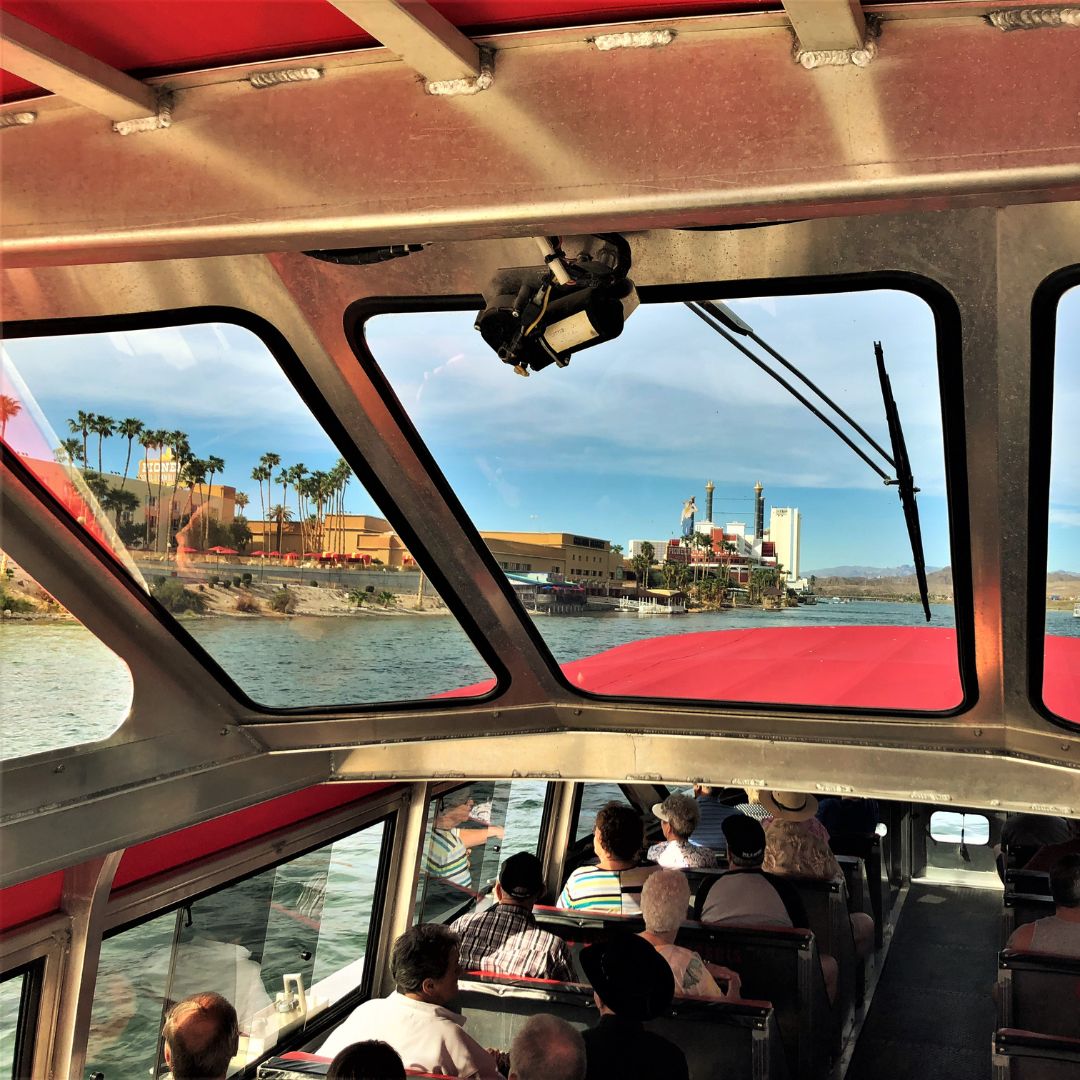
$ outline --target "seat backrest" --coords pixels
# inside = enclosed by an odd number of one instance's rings
[[[999,956],[998,971],[998,995],[999,1027],[1016,1028],[1047,1035],[1080,1038],[1080,958],[1063,957],[1042,953],[1003,950]]]
[[[992,1066],[994,1080],[1073,1080],[1080,1075],[1080,1040],[1042,1035],[1028,1031],[1006,1028],[995,1032]]]
[[[679,932],[677,943],[698,952],[706,961],[724,965],[738,972],[742,980],[742,992],[745,997],[772,1002],[792,1077],[812,1077],[824,1074],[829,1054],[832,1014],[825,991],[816,941],[811,930],[774,927],[714,926],[698,923],[686,923]]]
[[[707,961],[727,966],[740,973],[744,997],[772,1003],[792,1077],[808,1078],[822,1075],[827,1065],[831,1038],[832,1013],[825,990],[816,941],[811,930],[776,927],[713,926],[687,921],[680,930],[676,942],[699,953]],[[533,913],[542,927],[572,942],[572,948],[621,932],[640,932],[645,926],[640,916],[598,916],[536,906]]]
[[[767,1002],[751,1001],[731,1002],[689,998],[674,1001],[670,1014],[651,1021],[646,1027],[672,1040],[686,1055],[691,1080],[786,1080],[786,1063],[772,1007]],[[579,1030],[594,1026],[599,1019],[591,988],[587,985],[518,978],[474,971],[459,980],[458,1008],[467,1019],[467,1031],[483,1045],[508,1050],[516,1034],[532,1015],[543,1013],[559,1016]]]
[[[1005,948],[1012,933],[1020,926],[1054,914],[1055,904],[1049,895],[1030,893],[1022,893],[1010,888],[1007,883],[1002,911],[1001,932],[1002,936],[1001,945]]]
[[[331,1062],[330,1058],[302,1052],[290,1052],[270,1059],[258,1066],[256,1074],[258,1080],[310,1080],[314,1077],[326,1077]],[[435,1078],[437,1075],[413,1070],[406,1070],[407,1077]]]

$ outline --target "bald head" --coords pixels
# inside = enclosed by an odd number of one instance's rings
[[[175,1080],[225,1080],[229,1063],[237,1051],[239,1036],[236,1011],[226,998],[216,993],[204,992],[187,998],[175,1005],[168,1015],[163,1032],[165,1043],[165,1059]]]
[[[522,1028],[513,1041],[510,1053],[510,1067],[509,1080],[584,1080],[586,1067],[585,1045],[581,1034],[563,1019],[547,1014],[539,1014],[531,1018]]]

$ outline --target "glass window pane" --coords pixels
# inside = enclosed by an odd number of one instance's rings
[[[1080,535],[1080,427],[1075,420],[1080,413],[1080,287],[1072,287],[1062,297],[1058,305],[1055,344],[1051,466],[1047,562],[1045,647],[1043,699],[1047,707],[1061,718],[1080,723]]]
[[[17,1036],[19,1017],[23,991],[27,976],[26,972],[21,972],[0,982],[0,1077],[9,1077],[13,1080],[17,1076],[15,1056],[17,1049]]]
[[[87,1068],[118,1076],[158,1075],[152,1071],[160,1061],[160,1032],[170,1005],[194,993],[211,990],[221,993],[236,1006],[242,1034],[237,1068],[256,1059],[362,984],[366,942],[372,929],[377,870],[386,827],[382,822],[106,939],[103,944],[88,1047]]]
[[[843,420],[837,421],[882,472],[876,472],[780,386],[680,303],[647,304],[634,311],[619,338],[524,379],[513,374],[473,330],[474,311],[384,314],[364,324],[365,342],[442,467],[523,606],[537,613],[536,625],[575,686],[601,694],[933,710],[953,708],[962,701],[955,634],[935,316],[923,299],[894,289],[731,300],[730,308],[858,422],[880,450]],[[881,483],[895,471],[874,346],[880,340],[914,473],[933,615],[929,630],[917,599],[914,558],[897,489]],[[762,346],[740,337],[764,361],[809,394]]]
[[[957,844],[963,843],[972,846],[980,846],[988,844],[990,831],[989,820],[983,815],[960,813],[945,811],[935,811],[931,817],[930,827],[932,839],[937,842]]]
[[[0,713],[0,757],[6,759],[107,738],[119,727],[131,707],[134,686],[127,666],[7,556],[0,551],[0,656]]]
[[[491,672],[418,568],[414,559],[300,398],[266,345],[250,330],[227,324],[206,324],[64,337],[9,339],[1,346],[4,438],[68,509],[195,638],[253,700],[272,707],[306,707],[422,698],[489,679]]]
[[[632,805],[619,784],[595,783],[584,784],[575,832],[575,841],[579,841],[594,832],[596,815],[605,804],[612,801],[627,805]]]
[[[428,809],[425,845],[415,909],[416,922],[447,922],[472,904],[476,897],[488,891],[496,879],[502,861],[521,850],[537,854],[546,796],[546,784],[533,781],[477,781],[431,799]]]

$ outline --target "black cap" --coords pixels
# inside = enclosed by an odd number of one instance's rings
[[[580,954],[581,965],[594,990],[605,1005],[618,1016],[631,1020],[646,1021],[662,1014],[670,1007],[675,991],[674,977],[670,966],[654,947],[636,934],[616,932],[610,939],[587,946]]]
[[[532,853],[520,852],[505,860],[500,869],[498,881],[504,892],[515,899],[536,899],[544,890],[545,885],[540,861]]]
[[[729,855],[746,862],[763,861],[766,842],[764,829],[756,819],[740,813],[728,816],[720,824],[727,842],[727,846]]]

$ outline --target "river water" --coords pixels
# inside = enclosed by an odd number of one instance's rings
[[[224,899],[196,902],[192,926],[168,913],[105,943],[88,1065],[104,1069],[106,1077],[147,1076],[153,1067],[167,977],[175,990],[181,965],[170,961],[174,942],[185,946],[197,978],[213,979],[203,962],[208,932],[215,950],[252,947],[257,963],[247,960],[256,994],[280,991],[282,970],[303,969],[306,985],[346,969],[354,985],[363,955],[374,893],[381,828],[374,828],[232,887]],[[273,705],[383,701],[419,697],[482,680],[490,673],[452,617],[398,616],[388,617],[194,620],[183,624],[254,699]],[[131,686],[126,667],[77,623],[0,622],[4,758],[107,737],[119,724],[130,706]],[[537,618],[538,627],[557,660],[565,662],[641,638],[710,630],[782,625],[923,625],[919,608],[909,604],[851,602],[768,613],[752,610],[646,618],[609,615]],[[544,783],[516,781],[476,786],[476,794],[493,802],[492,821],[505,823],[506,837],[500,845],[472,852],[475,886],[490,878],[500,860],[516,850],[534,850],[544,802]],[[590,785],[583,800],[577,836],[588,833],[596,809],[619,790],[613,785]],[[1049,612],[1047,633],[1080,637],[1080,622],[1068,612]],[[0,1052],[7,1052],[13,1032],[12,1003],[0,1002]],[[934,625],[953,626],[951,607],[934,607]],[[311,959],[298,960],[306,939]]]

